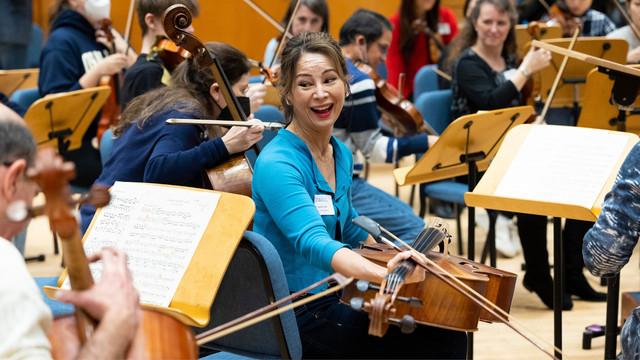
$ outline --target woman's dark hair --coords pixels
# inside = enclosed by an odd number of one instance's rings
[[[143,127],[146,121],[155,114],[171,109],[184,112],[189,112],[201,117],[210,116],[212,110],[219,106],[210,96],[210,87],[216,81],[210,68],[199,68],[195,61],[190,58],[184,61],[174,70],[171,80],[171,86],[158,88],[133,99],[123,112],[121,120],[114,130],[114,135],[118,136],[124,132],[131,124],[136,123],[139,127]],[[208,51],[218,59],[231,85],[239,81],[250,69],[250,63],[244,54],[232,46],[222,43],[213,42],[206,45]]]
[[[401,0],[400,13],[399,46],[405,62],[409,62],[416,37],[416,35],[413,29],[413,22],[418,18],[418,14],[415,13],[415,0]],[[435,0],[433,7],[424,14],[424,19],[433,33],[438,33],[439,14],[440,0]]]
[[[465,22],[460,33],[451,43],[449,53],[444,63],[443,70],[448,71],[452,69],[454,63],[464,49],[471,47],[476,43],[478,36],[474,25],[478,20],[482,6],[486,4],[492,5],[501,13],[506,13],[509,17],[510,23],[510,28],[502,50],[502,56],[506,59],[515,61],[516,52],[515,31],[515,26],[517,22],[517,14],[513,5],[510,0],[478,0],[472,9],[469,17],[465,18]]]
[[[326,0],[300,0],[300,6],[305,6],[309,8],[313,13],[321,17],[323,21],[321,31],[327,33],[329,32],[329,11],[328,6]],[[286,26],[291,18],[294,9],[297,1],[295,0],[291,0],[290,4],[282,20],[283,26]]]
[[[310,53],[321,54],[328,58],[337,71],[338,77],[342,80],[345,85],[345,95],[349,90],[349,85],[347,77],[347,73],[346,62],[338,43],[330,37],[327,33],[321,32],[306,32],[295,36],[288,41],[283,50],[281,57],[281,63],[280,74],[277,86],[280,93],[281,101],[287,122],[291,122],[293,115],[293,107],[288,99],[292,93],[296,76],[297,66],[300,59],[305,53]]]

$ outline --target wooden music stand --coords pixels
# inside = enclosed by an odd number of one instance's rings
[[[562,349],[562,295],[564,291],[563,276],[563,252],[561,226],[561,218],[589,221],[595,221],[600,211],[605,196],[611,188],[619,169],[628,153],[638,140],[638,136],[633,134],[600,130],[562,126],[547,126],[523,125],[515,128],[508,133],[500,149],[485,174],[473,191],[465,194],[466,205],[498,210],[554,217],[554,344],[558,349]],[[573,146],[577,143],[592,147],[595,152],[607,154],[601,164],[595,164],[592,157],[583,153],[584,149]],[[544,146],[545,142],[558,138],[571,139],[572,145]],[[594,183],[587,186],[576,186],[576,179],[604,179],[602,183]],[[562,189],[566,200],[558,200],[557,194],[549,193],[549,188]],[[513,179],[527,179],[525,186],[518,187],[521,183]],[[593,193],[581,194],[582,189],[596,189]],[[577,193],[583,197],[578,201],[570,197]],[[508,171],[518,161],[517,171]],[[508,176],[515,172],[521,176]],[[526,159],[526,167],[522,166],[524,159]],[[580,157],[588,161],[579,162]],[[574,168],[570,168],[571,164],[578,164]],[[512,190],[504,190],[508,186]],[[564,158],[569,160],[561,163]]]
[[[39,69],[35,68],[31,69],[9,70],[0,70],[0,92],[5,94],[7,97],[11,97],[14,92],[22,89],[37,88],[38,84]]]
[[[143,307],[163,312],[176,318],[185,324],[192,326],[203,327],[209,323],[210,317],[210,309],[228,266],[243,235],[253,217],[255,206],[251,198],[240,195],[209,190],[158,184],[143,184],[147,186],[158,186],[178,188],[185,191],[208,192],[219,193],[220,197],[214,212],[189,264],[168,308],[145,304]],[[101,211],[99,208],[82,240],[86,240]],[[58,286],[62,285],[66,277],[66,271],[61,274],[58,280]],[[55,288],[44,287],[49,297]]]
[[[570,58],[568,62],[552,102],[551,107],[568,107],[573,109],[576,119],[583,97],[583,87],[588,73],[594,68],[594,64],[587,63]],[[625,62],[628,46],[627,42],[622,39],[610,39],[602,37],[578,37],[573,51],[619,63]],[[533,79],[538,84],[540,99],[543,103],[547,98],[564,55],[553,51],[551,65],[533,75]],[[560,38],[542,41],[534,40],[531,46],[544,48],[543,43],[567,49],[571,39]]]
[[[525,50],[532,40],[542,40],[562,38],[562,28],[558,25],[547,25],[544,23],[537,23],[535,26],[535,30],[533,30],[533,35],[530,31],[531,24],[524,25],[518,24],[515,28],[515,34],[518,58],[522,59],[526,53]]]
[[[562,54],[587,63],[597,66],[598,71],[607,75],[613,82],[611,92],[611,96],[607,98],[618,107],[617,128],[621,130],[626,130],[626,110],[632,107],[636,100],[640,85],[640,70],[634,67],[621,64],[574,51],[570,51],[547,44],[536,44],[539,46],[546,48],[551,51]],[[616,354],[617,322],[616,317],[617,317],[619,298],[619,273],[615,276],[607,279],[607,306],[605,332],[605,358],[615,358]]]
[[[577,122],[577,126],[582,127],[595,128],[607,130],[627,131],[636,134],[640,134],[640,100],[636,99],[634,103],[628,108],[620,108],[611,102],[611,96],[613,89],[614,81],[597,69],[593,69],[588,75],[584,90],[583,104],[581,112]]]
[[[80,148],[82,144],[82,139],[94,119],[104,104],[111,91],[107,85],[70,92],[49,95],[34,102],[27,111],[24,117],[26,123],[33,135],[38,147],[57,147],[60,154]]]

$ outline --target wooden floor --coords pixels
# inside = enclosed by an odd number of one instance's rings
[[[573,310],[563,312],[563,333],[565,357],[571,359],[602,359],[604,351],[604,338],[593,340],[592,350],[581,350],[583,328],[590,324],[605,324],[605,303],[592,303],[575,300]],[[521,284],[523,257],[520,255],[512,259],[498,259],[498,267],[519,274],[511,313],[523,326],[549,343],[553,344],[553,312],[545,307],[535,294],[529,293]],[[483,324],[475,336],[475,359],[540,359],[545,358],[544,354],[503,324]],[[57,276],[60,272],[60,256],[53,256],[53,247],[47,220],[42,218],[33,220],[28,231],[26,252],[28,256],[44,253],[48,257],[44,263],[30,263],[29,268],[34,276]],[[623,270],[621,280],[621,291],[634,291],[640,289],[640,273],[637,268],[640,261],[636,252],[627,267]],[[391,167],[386,165],[376,165],[371,168],[370,182],[393,194],[394,184],[391,175]],[[482,228],[476,227],[476,249],[481,249],[486,233]],[[605,292],[605,288],[599,286],[597,278],[587,274],[589,280],[596,289]],[[408,201],[409,187],[401,189],[401,200]],[[463,216],[463,233],[466,234],[466,217]],[[451,230],[455,232],[455,221],[449,221]],[[549,239],[548,247],[553,243]]]

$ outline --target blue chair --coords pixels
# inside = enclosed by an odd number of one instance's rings
[[[438,65],[425,65],[418,71],[414,79],[414,85],[413,98],[417,99],[424,93],[439,90],[438,80],[438,76],[434,70]]]
[[[49,307],[52,313],[54,318],[55,318],[72,314],[75,311],[73,306],[59,301],[53,300],[46,296],[43,290],[42,291],[43,286],[57,286],[58,277],[35,277],[34,279],[40,291],[44,301]]]
[[[102,166],[104,166],[111,155],[113,146],[113,134],[112,129],[107,129],[103,134],[100,143],[99,148]]]
[[[263,121],[270,122],[284,122],[285,118],[284,114],[275,106],[269,104],[260,106],[258,110],[254,114],[255,117]]]
[[[26,68],[38,68],[39,66],[40,55],[43,43],[43,38],[42,31],[38,25],[34,23],[32,26],[31,39],[27,51]]]
[[[460,218],[460,214],[465,205],[464,198],[464,193],[468,191],[468,185],[450,180],[446,180],[437,182],[424,184],[420,185],[420,208],[419,213],[421,217],[424,217],[427,207],[427,198],[453,203],[456,219],[456,227],[458,242],[458,254],[462,256],[462,232]],[[420,95],[416,101],[416,108],[422,114],[425,119],[438,133],[442,133],[453,120],[450,109],[452,100],[452,91],[449,89],[428,92]],[[498,215],[494,212],[490,212],[489,221],[489,230],[486,243],[483,252],[483,262],[488,249],[486,244],[494,244],[493,240],[495,235],[495,222]]]
[[[259,234],[247,231],[226,272],[211,309],[211,323],[204,329],[194,329],[198,332],[213,328],[239,317],[279,299],[289,295],[289,290],[281,260],[274,246],[265,238]],[[280,315],[200,347],[201,355],[205,355],[212,351],[220,351],[204,358],[209,360],[220,359],[244,359],[248,358],[269,359],[302,359],[302,347],[295,316],[292,310]]]
[[[19,105],[25,111],[37,100],[40,98],[38,88],[32,88],[28,89],[24,89],[16,90],[11,96],[11,100]]]

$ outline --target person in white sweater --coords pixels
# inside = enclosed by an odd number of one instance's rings
[[[52,314],[43,300],[33,279],[30,275],[20,253],[9,240],[26,227],[26,221],[14,222],[9,219],[8,207],[18,201],[31,202],[37,191],[37,185],[26,176],[26,172],[36,161],[36,145],[28,129],[20,122],[1,116],[0,121],[0,359],[51,359],[51,346],[47,337],[47,332],[52,321]],[[133,286],[132,279],[126,264],[126,254],[113,249],[104,249],[97,257],[103,261],[104,271],[101,280],[87,291],[58,291],[56,298],[81,308],[98,320],[99,324],[93,335],[80,350],[79,359],[122,359],[135,334],[140,320],[137,292]]]

